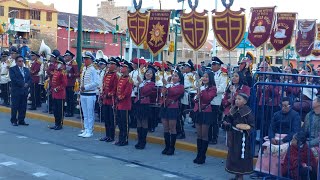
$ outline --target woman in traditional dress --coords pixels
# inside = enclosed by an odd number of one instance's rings
[[[212,100],[217,94],[217,90],[214,78],[214,76],[213,72],[205,72],[202,78],[202,80],[203,86],[200,87],[196,96],[195,95],[195,100],[194,113],[195,117],[194,118],[197,131],[197,156],[193,161],[194,163],[199,164],[204,164],[205,162],[206,157],[206,153],[208,146],[208,136],[209,126],[213,124],[213,118],[212,109],[210,103]]]
[[[249,106],[246,105],[249,98],[248,94],[240,93],[236,96],[235,105],[231,109],[229,114],[227,118],[223,123],[224,127],[227,131],[227,139],[228,153],[226,167],[226,171],[230,173],[235,174],[235,178],[232,179],[243,180],[243,175],[247,174],[251,174],[253,171],[253,157],[251,145],[251,137],[252,139],[251,132],[253,131],[255,123],[254,118],[252,111]]]
[[[144,149],[146,144],[146,139],[148,131],[148,120],[153,116],[151,106],[150,108],[151,101],[151,97],[153,94],[155,86],[155,71],[154,67],[150,66],[149,65],[148,69],[144,75],[144,80],[142,81],[138,75],[138,88],[139,94],[135,99],[136,108],[135,109],[134,114],[137,120],[137,128],[138,142],[135,146],[136,149]]]
[[[184,78],[182,72],[174,72],[171,79],[172,83],[170,84],[169,85],[165,79],[163,79],[164,88],[162,89],[163,103],[160,112],[160,118],[161,118],[164,130],[165,148],[162,152],[162,154],[169,155],[173,155],[175,150],[176,134],[177,136],[176,127],[177,119],[180,113],[179,110],[180,112],[179,106],[180,100],[184,94]]]

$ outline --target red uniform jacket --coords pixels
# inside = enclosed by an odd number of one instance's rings
[[[140,99],[137,98],[139,97],[136,97],[134,102],[136,103],[139,99],[140,100],[140,104],[150,104],[151,102],[151,97],[154,96],[155,83],[153,82],[147,82],[143,87],[139,88],[139,93]]]
[[[54,99],[65,99],[66,95],[67,78],[65,72],[61,71],[55,70],[53,74],[52,80],[51,91],[53,100]]]
[[[224,114],[227,115],[228,115],[231,108],[235,103],[235,99],[238,94],[241,93],[248,94],[246,95],[250,96],[250,87],[245,85],[241,85],[243,86],[237,87],[239,88],[235,90],[237,91],[232,95],[232,93],[231,92],[227,90],[224,95],[224,98],[222,100],[222,105],[224,108]],[[227,100],[231,99],[232,101],[232,103],[231,103]],[[228,90],[230,87],[229,85]]]
[[[48,78],[50,78],[49,83],[50,86],[52,86],[52,77],[54,72],[56,68],[56,63],[50,63],[46,71]]]
[[[165,88],[167,92],[167,94],[164,100],[165,106],[165,107],[170,108],[179,108],[179,101],[182,96],[183,96],[184,92],[184,86],[180,84],[178,85],[167,88]]]
[[[113,105],[113,101],[115,97],[116,91],[117,89],[118,77],[116,72],[109,72],[104,76],[103,80],[102,93],[100,98],[102,98],[104,106],[105,105]]]
[[[259,106],[265,105],[270,106],[279,106],[280,104],[280,95],[281,97],[280,90],[280,86],[266,85],[259,85],[258,88],[258,96],[256,97],[260,97],[259,102]],[[275,82],[279,82],[277,79]],[[264,97],[264,101],[263,99]]]
[[[73,60],[71,61],[66,64],[67,76],[68,81],[67,86],[70,87],[74,86],[75,83],[77,78],[79,78],[79,74],[80,75],[77,63],[75,60]]]
[[[121,76],[118,81],[116,93],[117,103],[117,110],[131,110],[132,103],[131,96],[132,91],[133,87],[133,82],[129,76]]]
[[[212,112],[211,104],[210,103],[217,94],[217,90],[215,86],[209,88],[207,88],[201,91],[200,94],[201,111],[202,112]],[[197,100],[195,101],[194,112],[200,111],[199,110],[199,100]]]
[[[32,83],[34,83],[38,84],[40,80],[40,76],[39,78],[38,74],[41,68],[41,61],[40,63],[37,59],[35,62],[33,62],[30,68],[30,72],[32,80]]]

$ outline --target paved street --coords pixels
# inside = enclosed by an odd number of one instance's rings
[[[26,119],[30,126],[26,127],[22,126],[15,127],[11,126],[8,114],[2,113],[0,116],[0,179],[8,179],[12,180],[19,179],[61,179],[65,180],[82,179],[93,179],[93,180],[106,179],[205,179],[224,180],[232,177],[224,171],[225,162],[221,159],[208,157],[205,165],[196,165],[191,162],[196,155],[191,152],[177,150],[175,155],[170,157],[161,155],[162,145],[148,144],[145,150],[136,150],[134,147],[135,142],[129,140],[129,146],[124,147],[120,147],[96,140],[102,135],[96,132],[93,138],[87,139],[76,137],[80,130],[76,128],[66,127],[61,131],[48,130],[48,123],[36,120]]]

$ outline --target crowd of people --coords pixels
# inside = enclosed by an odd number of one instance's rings
[[[316,173],[314,165],[304,161],[289,168],[294,168],[289,173],[285,171],[292,162],[288,155],[312,147],[314,157],[318,157],[317,149],[319,138],[319,120],[320,97],[317,88],[294,87],[287,84],[314,85],[318,84],[316,76],[310,77],[296,76],[291,74],[310,75],[316,72],[311,66],[307,65],[305,70],[297,71],[291,64],[281,69],[270,65],[264,60],[258,66],[258,70],[270,74],[260,74],[253,78],[251,66],[253,56],[244,57],[233,70],[222,68],[223,62],[217,57],[213,57],[206,67],[202,61],[200,65],[194,65],[191,60],[174,65],[169,62],[155,62],[151,63],[142,58],[135,58],[129,61],[116,57],[107,58],[103,57],[98,59],[90,52],[84,52],[82,56],[83,64],[80,70],[72,52],[67,50],[63,55],[57,50],[53,50],[48,59],[46,55],[31,51],[29,61],[14,47],[10,51],[3,51],[1,55],[0,74],[1,97],[5,106],[11,105],[12,113],[11,122],[13,126],[28,125],[24,120],[28,99],[31,105],[30,110],[35,110],[42,106],[43,101],[47,103],[48,113],[53,113],[55,118],[55,125],[49,128],[60,131],[63,127],[63,117],[74,117],[75,110],[78,105],[85,129],[77,136],[86,138],[92,137],[96,113],[98,113],[101,121],[105,123],[105,136],[99,139],[104,142],[113,142],[120,147],[128,145],[129,128],[135,127],[139,136],[135,149],[145,149],[148,132],[154,130],[160,121],[163,126],[163,134],[165,146],[161,153],[165,155],[174,155],[176,139],[185,139],[184,125],[187,121],[193,124],[197,133],[197,154],[193,162],[197,164],[205,164],[208,144],[217,144],[220,126],[227,134],[227,140],[228,154],[226,170],[235,175],[235,179],[243,179],[243,174],[249,174],[253,172],[253,148],[251,143],[255,140],[260,143],[260,148],[265,140],[275,145],[289,144],[290,148],[299,150],[287,152],[283,162],[283,176],[294,178],[310,173],[305,173],[306,169]],[[116,125],[119,129],[118,140],[115,133]],[[281,139],[277,138],[277,134],[284,135]],[[262,83],[255,86],[256,81]],[[249,106],[256,103],[256,107]],[[302,171],[295,174],[295,170]],[[285,74],[273,74],[269,72]],[[306,139],[311,140],[307,144]]]

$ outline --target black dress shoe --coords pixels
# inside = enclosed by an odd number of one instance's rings
[[[212,140],[208,142],[210,143],[209,144],[217,145],[215,144],[217,144],[217,140]]]
[[[71,114],[66,114],[65,117],[73,117],[73,115]]]
[[[53,111],[50,111],[49,114],[53,114]]]
[[[34,107],[30,108],[28,109],[30,110],[36,110],[36,108]]]
[[[120,146],[124,146],[128,145],[128,141],[120,141],[118,142],[114,145]]]
[[[62,125],[58,126],[57,126],[53,129],[56,130],[61,130],[62,129]]]
[[[113,142],[115,140],[109,137],[107,140],[104,141],[109,142]]]
[[[50,126],[49,129],[54,129],[58,126]]]
[[[108,137],[102,137],[104,138],[100,138],[99,141],[105,141],[110,138]]]
[[[20,122],[17,124],[25,126],[29,126],[29,124],[24,122]]]
[[[13,125],[11,126],[17,126],[19,125],[15,122],[11,124]]]

